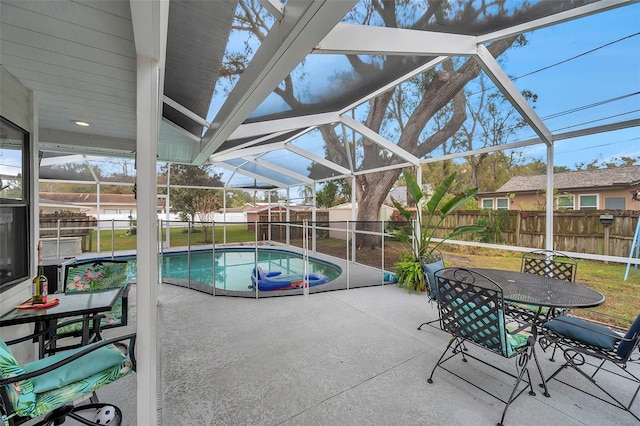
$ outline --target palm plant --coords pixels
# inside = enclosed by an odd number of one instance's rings
[[[411,227],[411,234],[400,229],[389,232],[401,241],[411,244],[412,252],[406,256],[399,262],[395,264],[397,270],[398,282],[407,288],[422,291],[425,287],[424,279],[420,266],[420,258],[429,259],[435,250],[446,240],[463,234],[484,231],[484,226],[466,225],[456,227],[449,233],[434,242],[436,231],[445,219],[469,200],[475,197],[478,192],[478,187],[457,194],[450,198],[445,197],[456,178],[456,171],[449,175],[440,186],[436,188],[432,196],[425,202],[425,195],[415,179],[411,174],[404,170],[403,174],[407,187],[417,206],[422,206],[426,208],[422,215],[415,215],[416,225]],[[414,212],[409,210],[399,203],[392,196],[392,201],[395,207],[404,218],[410,222],[414,219]]]

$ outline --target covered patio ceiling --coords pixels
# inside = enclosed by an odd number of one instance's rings
[[[426,162],[503,149],[512,149],[540,143],[550,145],[561,139],[640,126],[638,111],[618,115],[567,130],[554,130],[521,94],[521,89],[485,47],[496,40],[581,19],[637,3],[629,0],[568,0],[536,1],[506,0],[503,6],[509,12],[499,16],[488,13],[471,21],[457,8],[446,9],[443,2],[410,2],[410,7],[438,7],[437,19],[407,28],[389,28],[374,22],[364,25],[354,22],[351,13],[364,5],[357,0],[331,1],[259,1],[270,13],[271,27],[235,83],[225,83],[222,74],[224,54],[234,40],[233,27],[237,1],[170,1],[165,58],[163,107],[158,146],[158,161],[198,165],[208,163],[230,172],[228,187],[246,187],[251,180],[257,188],[285,188],[391,168],[414,166]],[[34,93],[37,105],[40,150],[53,153],[135,157],[136,146],[136,56],[150,20],[145,19],[146,2],[122,0],[106,1],[0,1],[0,65]],[[448,57],[474,58],[490,81],[526,121],[527,131],[521,139],[503,145],[446,155],[418,157],[400,147],[394,139],[368,129],[358,117],[357,109],[382,93],[421,73],[435,69]],[[357,148],[344,147],[352,161],[338,165],[324,150],[317,127],[331,123],[341,136],[354,135],[373,143],[386,152],[389,164],[359,165]],[[336,90],[329,83],[333,74],[351,72],[336,65],[346,55],[400,57],[399,65],[366,75],[351,73],[351,83]],[[287,76],[304,68],[312,81],[327,88],[320,97],[309,90],[308,102],[293,106],[274,101]],[[75,120],[91,123],[89,127],[77,127]],[[311,164],[316,165],[316,175],[310,176]],[[241,174],[245,181],[232,181]],[[637,90],[637,81],[629,83]]]

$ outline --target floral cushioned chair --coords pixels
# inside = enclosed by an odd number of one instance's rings
[[[96,425],[86,414],[82,416],[77,413],[88,410],[90,415],[111,404],[99,403],[94,391],[131,373],[136,367],[134,354],[136,334],[130,334],[119,338],[97,342],[87,346],[63,352],[22,365],[17,362],[10,349],[9,345],[32,339],[33,335],[7,342],[0,341],[0,418],[6,426],[16,426],[36,418],[45,416],[34,425],[55,425],[62,424],[67,416],[87,425]],[[90,396],[90,404],[74,406],[73,402],[85,396]],[[122,414],[118,408],[114,407],[114,416],[121,420]],[[128,345],[121,343],[128,340]]]
[[[84,262],[67,265],[65,269],[64,288],[65,295],[79,292],[96,291],[120,287],[124,287],[121,297],[116,302],[111,311],[107,312],[105,317],[101,320],[100,329],[124,326],[128,324],[128,262],[115,260],[93,260]],[[79,335],[82,330],[82,323],[72,322],[58,328],[58,336]],[[71,318],[64,318],[60,322],[66,322]]]

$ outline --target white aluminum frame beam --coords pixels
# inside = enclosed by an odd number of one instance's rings
[[[401,148],[395,144],[389,141],[376,132],[372,130],[350,117],[343,115],[340,120],[348,127],[354,130],[358,133],[382,147],[390,151],[417,167],[420,163],[420,159],[412,154]]]
[[[211,164],[227,169],[239,174],[268,183],[272,184],[280,189],[287,189],[288,185],[278,181],[271,179],[265,177],[256,173],[250,172],[242,169],[238,166],[233,166],[223,162],[214,161],[216,162],[211,162]],[[229,189],[234,189],[232,188],[226,188]]]
[[[40,161],[40,166],[48,166],[67,163],[72,163],[82,161],[89,161],[96,160],[100,161],[104,160],[104,157],[96,156],[89,156],[82,154],[72,154],[68,155],[44,158]]]
[[[558,13],[525,23],[487,34],[478,36],[477,42],[481,44],[546,27],[586,16],[593,14],[598,13],[637,2],[639,0],[606,0],[599,1]]]
[[[551,132],[547,127],[500,66],[492,55],[484,45],[477,45],[477,55],[473,56],[476,61],[489,77],[519,112],[525,120],[545,143],[549,145],[553,144],[553,137]]]
[[[286,132],[308,127],[313,127],[321,125],[339,122],[341,117],[337,112],[331,112],[329,113],[324,113],[272,120],[250,123],[241,125],[230,135],[229,140],[239,139],[270,134],[277,132]]]
[[[206,120],[182,105],[168,97],[169,96],[163,95],[163,102],[166,104],[192,120],[205,127],[208,128],[210,127],[210,123],[206,121]],[[198,134],[198,139],[200,136]]]
[[[111,137],[92,134],[59,130],[53,129],[39,128],[40,140],[39,148],[48,151],[67,152],[73,154],[83,151],[87,153],[130,156],[136,149],[136,143],[135,139],[130,139]]]
[[[352,171],[328,160],[303,149],[298,147],[291,144],[287,144],[286,149],[297,154],[307,158],[324,166],[334,170],[341,174],[349,176],[352,174]]]
[[[259,0],[259,2],[264,8],[268,10],[271,14],[277,21],[281,21],[284,17],[285,6],[281,2],[277,0]]]
[[[301,183],[309,185],[313,183],[313,180],[308,177],[292,171],[291,170],[272,163],[261,158],[257,158],[249,156],[243,156],[242,158],[247,161],[251,162],[260,166],[265,167],[292,178],[300,181]]]
[[[203,164],[267,97],[304,58],[311,50],[344,16],[356,4],[358,0],[345,0],[338,2],[329,0],[317,1],[301,1],[291,2],[285,7],[283,19],[271,29],[238,82],[226,100],[203,139],[200,154],[196,156],[194,164]]]
[[[225,161],[246,156],[257,156],[269,152],[281,149],[286,149],[286,142],[277,142],[269,145],[251,146],[234,150],[225,151],[219,154],[215,154],[210,157],[208,161],[210,162],[219,161]]]
[[[474,54],[477,41],[477,37],[457,34],[435,32],[406,29],[339,23],[318,44],[311,53],[326,54],[409,55],[430,56],[446,55],[457,56],[462,55],[466,56]]]

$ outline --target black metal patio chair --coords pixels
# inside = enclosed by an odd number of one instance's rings
[[[620,322],[621,318],[596,312],[598,322],[569,316],[562,316],[552,319],[544,325],[540,343],[544,350],[551,345],[562,350],[565,361],[546,381],[555,379],[582,392],[629,412],[634,418],[640,422],[640,417],[630,410],[640,390],[640,377],[632,372],[629,367],[631,363],[639,364],[640,354],[634,350],[640,345],[640,314],[633,322],[625,320],[631,326],[620,334],[612,327],[601,325],[615,321]],[[589,392],[581,385],[574,385],[556,378],[563,370],[571,368],[579,373],[608,397],[607,399]],[[620,396],[614,396],[614,389],[608,388],[605,380],[598,380],[606,373],[615,374],[615,380],[627,380],[631,382],[632,386],[631,396],[628,403],[622,402]]]
[[[577,271],[577,264],[576,260],[565,254],[560,252],[549,250],[537,250],[523,254],[521,264],[521,272],[544,276],[570,282],[574,282]],[[568,310],[551,309],[547,307],[522,304],[508,303],[506,307],[508,315],[523,324],[530,324],[534,326],[540,326],[550,319],[556,316],[568,313]]]
[[[427,255],[419,257],[419,261],[424,275],[427,288],[427,294],[430,303],[434,303],[436,300],[436,286],[434,274],[445,267],[444,261],[441,251],[434,249]],[[423,325],[428,325],[436,327],[439,320],[439,318],[422,323],[418,326],[418,330],[421,330]]]
[[[505,407],[498,425],[502,425],[509,407],[514,400],[528,389],[528,394],[535,396],[528,367],[529,360],[533,357],[544,384],[544,378],[541,372],[535,350],[536,334],[533,328],[533,334],[525,333],[517,329],[511,331],[508,327],[509,318],[505,317],[502,288],[490,279],[476,272],[460,268],[446,268],[435,273],[436,286],[441,328],[452,336],[446,348],[431,372],[428,382],[433,383],[433,376],[438,366],[504,403]],[[448,368],[442,365],[459,354],[464,362],[470,357],[515,379],[512,391],[506,400],[471,382],[456,372],[458,366]],[[517,375],[485,360],[475,356],[465,347],[467,342],[505,358],[517,358]],[[548,396],[545,385],[544,395]],[[526,385],[520,389],[521,383]]]

